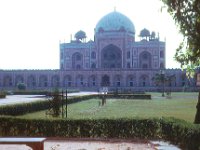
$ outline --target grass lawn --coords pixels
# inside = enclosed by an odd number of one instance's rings
[[[134,100],[112,99],[107,99],[107,102],[105,106],[99,106],[100,99],[93,99],[73,104],[68,105],[68,118],[73,119],[96,118],[94,119],[101,118],[120,118],[124,117],[128,118],[135,117],[145,118],[154,117],[173,117],[186,120],[190,122],[193,122],[195,116],[198,93],[185,93],[182,92],[178,93],[172,93],[172,99],[166,99],[165,97],[161,97],[161,93],[152,93],[152,100]],[[19,117],[30,118],[51,118],[45,115],[45,111],[39,111],[41,112],[30,113]]]

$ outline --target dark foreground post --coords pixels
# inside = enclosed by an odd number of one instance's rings
[[[197,111],[196,112],[195,119],[194,123],[196,124],[200,124],[200,92],[199,92],[197,105],[196,106]]]
[[[66,100],[65,104],[66,108],[66,119],[67,117],[67,89],[66,92]]]
[[[103,107],[106,103],[106,95],[108,91],[109,90],[105,87],[103,87],[102,92],[102,96],[101,94],[102,100],[102,105]]]
[[[63,107],[64,101],[63,94],[64,96],[63,89],[61,95],[61,99],[62,111],[62,118],[64,118],[64,111]]]
[[[194,123],[196,124],[200,124],[200,92],[199,90],[198,101],[196,107],[197,111],[196,112]],[[196,85],[199,86],[200,86],[200,73],[197,73],[197,78]],[[200,71],[199,70],[199,72],[200,72]]]
[[[106,97],[104,93],[102,96],[102,105],[103,107],[106,103]]]

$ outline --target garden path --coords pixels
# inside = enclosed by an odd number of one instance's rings
[[[6,98],[0,99],[0,105],[4,105],[15,104],[24,103],[36,101],[41,100],[46,100],[45,96],[43,95],[7,95]],[[97,94],[97,92],[78,92],[76,93],[69,93],[68,95],[69,97],[74,96],[89,95],[93,94]]]

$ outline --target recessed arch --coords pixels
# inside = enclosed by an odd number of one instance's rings
[[[60,83],[60,79],[58,75],[54,75],[53,77],[52,75],[51,82],[51,86],[54,87],[59,87]]]
[[[149,75],[148,74],[144,74],[140,76],[139,81],[139,85],[143,87],[149,86],[150,82],[149,79]]]
[[[116,87],[120,87],[121,86],[121,82],[122,78],[120,75],[115,75],[114,78],[114,84]]]
[[[63,79],[63,86],[66,87],[71,87],[72,85],[72,79],[71,75],[65,75]]]
[[[3,77],[3,86],[7,87],[12,86],[12,79],[11,75],[7,75]]]
[[[39,86],[42,87],[47,87],[48,85],[48,80],[47,75],[40,75],[39,78]]]
[[[107,87],[105,86],[110,86],[110,77],[107,75],[103,75],[101,81],[101,86]]]
[[[36,86],[36,77],[33,75],[31,75],[27,77],[27,85],[28,87],[32,87]]]
[[[160,64],[160,68],[163,69],[164,69],[164,63],[162,61]]]
[[[132,86],[136,85],[136,79],[135,75],[129,75],[126,77],[127,81],[127,86],[130,87],[134,87]]]
[[[91,68],[94,69],[96,68],[96,63],[92,63]]]
[[[122,68],[122,53],[119,47],[116,46],[112,44],[111,44],[107,46],[102,49],[101,54],[101,67],[104,68]]]
[[[91,54],[91,58],[94,59],[96,59],[96,52],[93,51]]]
[[[15,78],[15,85],[17,85],[19,83],[24,83],[24,77],[21,75],[17,75]]]
[[[89,80],[88,78],[89,83],[88,83],[90,87],[95,86],[96,86],[97,82],[96,84],[97,80],[97,76],[96,75],[93,75],[89,76]]]
[[[144,52],[140,53],[139,58],[139,62],[140,68],[144,69],[148,69],[152,67],[151,64],[152,60],[151,62],[152,58],[151,54],[147,51],[142,51]]]
[[[76,85],[77,87],[82,86],[84,86],[84,76],[80,74],[76,76]]]
[[[82,69],[83,67],[83,55],[79,52],[75,52],[72,56],[72,65],[73,69]]]

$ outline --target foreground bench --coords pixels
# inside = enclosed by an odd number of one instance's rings
[[[7,137],[5,138],[0,138],[0,145],[3,144],[24,144],[30,147],[34,150],[44,150],[44,141],[47,139],[45,138],[38,138],[32,137],[34,138],[26,137],[28,138],[24,137],[23,138],[19,137]]]

